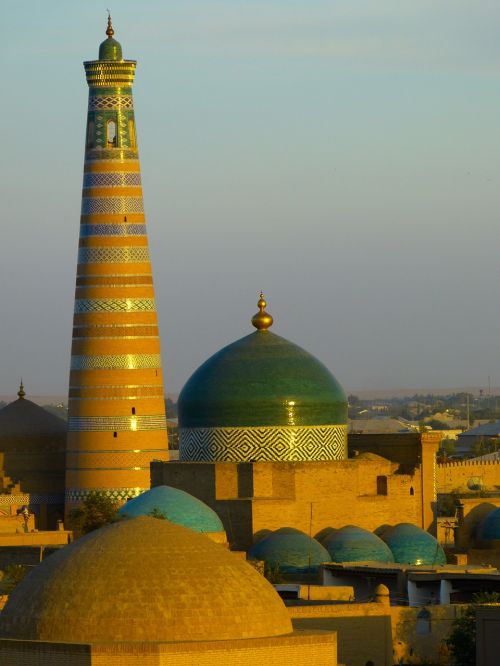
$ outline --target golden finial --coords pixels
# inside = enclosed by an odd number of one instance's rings
[[[260,297],[258,302],[259,312],[255,314],[252,318],[251,323],[257,330],[261,331],[265,331],[272,326],[273,322],[273,317],[264,310],[267,304],[261,290]]]
[[[23,382],[22,378],[21,378],[19,390],[17,394],[19,399],[23,399],[24,398],[26,394],[24,390]]]
[[[112,21],[110,11],[111,10],[107,9],[108,15],[108,17],[106,35],[111,39],[114,34],[114,30],[112,26]]]

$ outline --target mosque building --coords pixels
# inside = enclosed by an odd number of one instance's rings
[[[220,350],[199,367],[187,381],[179,397],[179,461],[151,463],[153,486],[165,485],[181,489],[197,497],[217,512],[223,523],[232,547],[254,553],[266,551],[269,541],[275,547],[295,550],[294,544],[302,543],[302,552],[321,551],[323,546],[306,541],[326,531],[352,525],[371,533],[381,526],[405,522],[425,530],[433,528],[435,493],[434,480],[435,456],[438,440],[433,434],[402,435],[392,438],[387,447],[382,446],[378,437],[354,436],[357,455],[348,458],[347,421],[347,399],[339,383],[322,363],[302,348],[270,331],[273,320],[267,309],[262,293],[258,303],[259,310],[252,320],[255,331]]]
[[[79,247],[78,255],[69,394],[69,410],[66,465],[66,510],[71,508],[93,490],[100,490],[120,502],[150,487],[149,461],[168,459],[165,411],[158,326],[144,211],[132,92],[136,61],[123,59],[122,47],[113,37],[114,31],[109,17],[105,40],[100,46],[98,59],[84,63],[89,93]]]

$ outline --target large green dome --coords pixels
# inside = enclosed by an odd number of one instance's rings
[[[344,458],[346,453],[344,432],[347,419],[347,400],[343,389],[328,369],[316,358],[300,347],[268,330],[269,322],[260,326],[259,316],[271,318],[259,304],[261,311],[252,321],[258,330],[221,349],[196,370],[182,389],[178,403],[181,460],[209,460],[214,459],[245,460],[280,459],[297,460]],[[245,440],[244,447],[248,454],[221,456],[217,453],[221,445],[221,438],[226,441],[234,436],[241,442]],[[273,456],[265,455],[262,442],[264,428],[273,429],[273,440],[279,439],[278,449]],[[321,446],[321,439],[325,431],[332,426],[336,426],[335,436],[334,455]],[[306,435],[310,439],[309,452],[305,457],[297,452],[297,440]],[[211,442],[200,442],[207,434],[210,430]],[[219,441],[214,443],[213,430],[218,430]],[[201,444],[210,450],[200,451]],[[343,454],[338,454],[339,445]]]

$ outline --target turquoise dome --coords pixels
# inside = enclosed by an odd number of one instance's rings
[[[180,428],[209,427],[313,426],[347,424],[347,400],[344,391],[329,370],[313,356],[295,344],[267,330],[258,330],[225,347],[211,357],[193,373],[181,391],[178,403],[179,424]]]
[[[489,513],[486,516],[479,526],[477,535],[480,540],[500,540],[500,507],[493,510]]]
[[[130,500],[118,510],[118,515],[132,518],[148,515],[155,511],[164,515],[167,520],[198,532],[224,532],[224,526],[215,512],[200,500],[182,490],[168,486],[156,486]]]
[[[400,523],[391,529],[385,530],[381,537],[392,551],[395,563],[418,565],[446,565],[446,557],[442,548],[434,537],[420,528],[412,524],[406,523]]]
[[[279,566],[279,570],[283,573],[313,573],[317,571],[319,564],[331,561],[329,553],[318,541],[302,532],[293,528],[281,528],[258,542],[251,548],[248,554],[249,559],[263,560],[269,565],[273,567]]]
[[[329,553],[333,562],[357,562],[361,561],[394,562],[394,558],[391,551],[385,542],[379,537],[371,532],[355,526],[350,525],[334,531],[327,535],[322,541],[322,543]]]

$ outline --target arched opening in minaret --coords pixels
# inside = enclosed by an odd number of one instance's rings
[[[106,125],[107,133],[107,148],[115,148],[117,145],[116,122],[113,120],[109,120]]]

